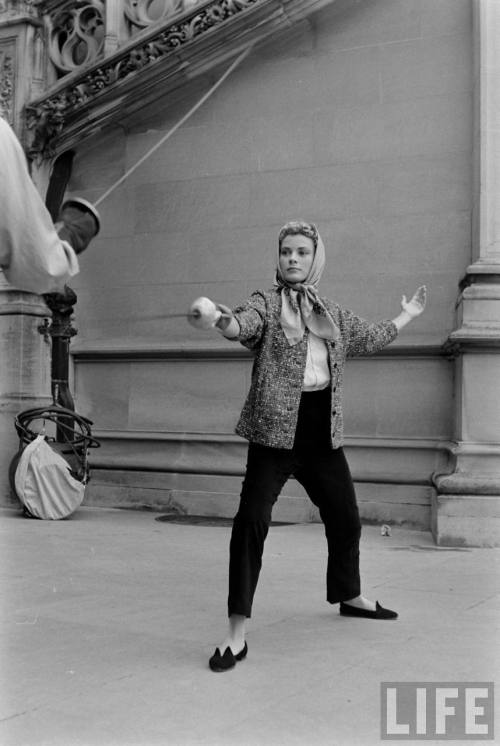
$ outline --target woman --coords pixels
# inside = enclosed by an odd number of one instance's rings
[[[325,265],[325,248],[315,225],[300,220],[286,223],[279,233],[276,279],[273,289],[253,293],[249,300],[233,311],[219,304],[212,323],[229,339],[236,340],[255,352],[250,390],[235,431],[249,441],[247,466],[238,510],[231,533],[228,606],[229,628],[226,637],[209,661],[211,671],[227,671],[246,656],[245,623],[250,616],[273,506],[288,478],[294,476],[317,507],[325,527],[328,549],[327,582],[327,602],[340,604],[341,615],[394,620],[398,614],[361,595],[359,567],[359,543],[361,526],[352,479],[343,451],[342,388],[345,361],[348,356],[375,353],[394,340],[400,329],[424,310],[427,290],[422,285],[408,303],[403,295],[401,312],[394,320],[371,324],[318,294],[318,284]],[[208,313],[198,323],[206,329]]]

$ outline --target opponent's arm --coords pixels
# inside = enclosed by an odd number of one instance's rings
[[[84,200],[68,200],[63,207],[56,227],[31,178],[27,167],[25,154],[15,134],[6,121],[0,117],[0,266],[9,282],[17,288],[39,294],[62,291],[66,282],[79,271],[76,255],[84,249],[99,230],[99,218],[95,208]]]

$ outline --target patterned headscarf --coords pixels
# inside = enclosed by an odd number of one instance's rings
[[[302,340],[306,327],[316,335],[326,340],[335,340],[339,338],[340,331],[318,295],[318,286],[325,264],[325,247],[315,225],[300,221],[290,221],[281,228],[278,240],[278,257],[275,284],[280,290],[282,298],[282,305],[280,322],[284,333],[290,345],[293,346]],[[303,283],[288,283],[284,278],[279,265],[280,250],[283,239],[288,235],[299,235],[307,236],[312,239],[315,250],[313,262],[306,278]]]

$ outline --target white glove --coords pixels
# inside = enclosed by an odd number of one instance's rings
[[[190,324],[197,329],[207,330],[215,327],[217,323],[222,317],[222,313],[217,307],[213,301],[205,297],[200,297],[194,301],[190,307],[187,318]]]
[[[221,313],[221,314],[215,325],[217,328],[223,332],[227,329],[231,322],[234,317],[231,309],[223,304],[217,304],[217,308]]]

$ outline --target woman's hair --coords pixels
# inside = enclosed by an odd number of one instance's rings
[[[283,239],[288,235],[303,235],[312,239],[316,251],[318,239],[318,231],[315,225],[302,220],[294,220],[286,223],[280,230],[278,238],[278,244],[280,249]]]

